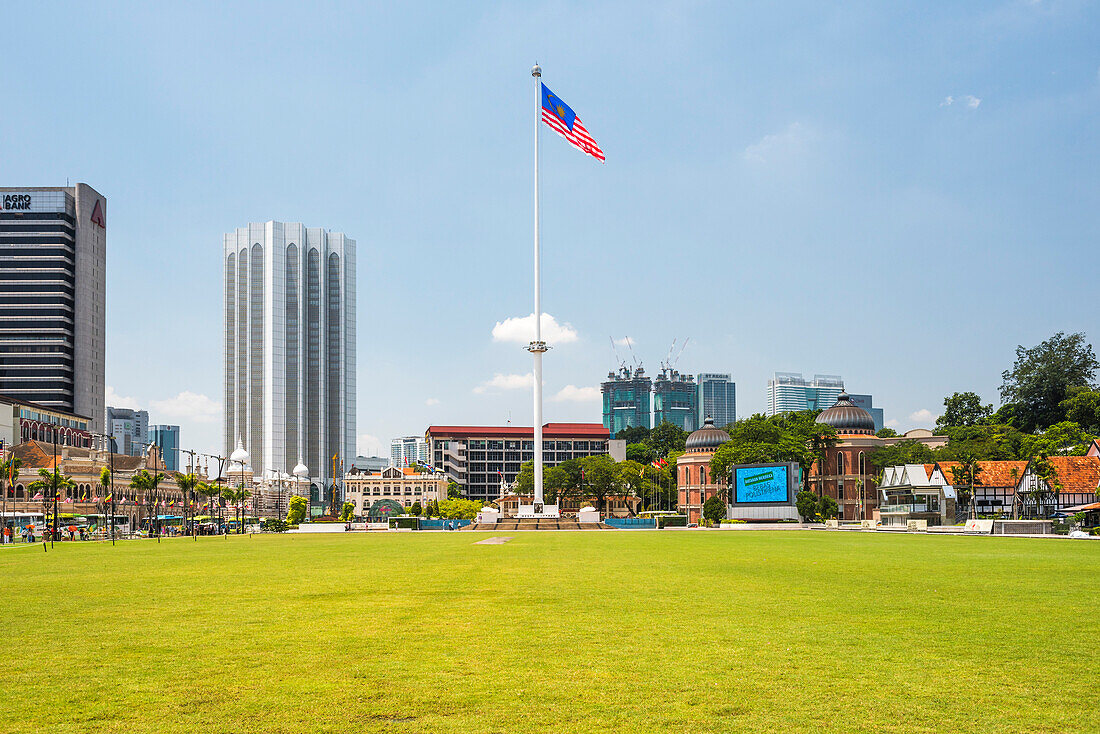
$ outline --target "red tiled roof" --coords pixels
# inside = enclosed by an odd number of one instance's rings
[[[1069,493],[1088,493],[1095,492],[1100,484],[1100,457],[1092,456],[1052,456],[1048,458],[1057,475],[1056,481],[1061,485],[1061,491]]]
[[[1028,461],[979,461],[978,464],[981,469],[974,485],[986,487],[1009,487],[1014,488],[1023,476],[1028,465]],[[960,465],[959,461],[943,461],[937,463],[946,482],[953,485],[954,479],[951,469]],[[1012,473],[1012,469],[1016,469],[1015,478]]]
[[[533,438],[533,427],[505,426],[429,426],[425,434],[437,437],[504,437]],[[609,439],[609,430],[601,424],[593,423],[546,423],[543,428],[543,439],[569,438]]]

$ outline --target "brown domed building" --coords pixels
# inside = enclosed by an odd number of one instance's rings
[[[714,426],[713,418],[707,417],[702,427],[689,435],[685,443],[685,451],[677,460],[678,508],[680,512],[688,516],[689,522],[697,522],[701,519],[702,505],[706,500],[725,487],[713,481],[710,468],[710,462],[717,448],[730,440],[729,433]]]
[[[824,469],[816,461],[811,470],[810,485],[812,490],[819,494],[823,492],[837,501],[839,508],[839,518],[843,520],[873,519],[878,505],[874,470],[866,456],[887,442],[876,436],[874,420],[870,413],[854,404],[847,393],[842,392],[834,405],[821,413],[816,421],[835,428],[838,439],[836,446],[826,449]]]

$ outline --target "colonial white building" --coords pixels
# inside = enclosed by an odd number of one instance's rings
[[[442,472],[428,473],[417,473],[411,468],[389,467],[377,473],[368,473],[355,470],[345,475],[345,501],[354,503],[356,516],[364,516],[374,502],[384,499],[392,500],[407,508],[417,501],[423,506],[432,501],[442,501],[447,499],[448,479]]]
[[[240,438],[249,452],[256,477],[277,472],[291,474],[299,460],[308,466],[313,503],[328,501],[326,491],[340,474],[339,462],[350,464],[355,455],[356,387],[356,242],[341,234],[293,223],[270,222],[250,224],[224,236],[224,445],[227,456]],[[333,472],[333,455],[338,463]]]

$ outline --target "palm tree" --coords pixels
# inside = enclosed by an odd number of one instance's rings
[[[187,524],[186,521],[193,493],[195,492],[199,482],[197,476],[191,472],[186,474],[177,474],[175,477],[176,484],[180,488],[184,495],[184,508],[185,528],[190,535],[191,529]]]
[[[112,542],[114,538],[114,525],[113,498],[111,494],[112,478],[112,473],[109,467],[105,466],[100,469],[99,482],[103,489],[103,513],[106,517],[110,512],[110,529]]]
[[[952,480],[956,486],[965,484],[968,488],[968,518],[976,519],[976,503],[974,495],[974,485],[981,485],[980,475],[983,471],[978,461],[974,455],[969,453],[964,453],[959,456],[959,465],[951,468]]]
[[[28,490],[37,493],[42,493],[44,510],[48,512],[50,502],[59,498],[59,494],[62,489],[73,489],[75,485],[70,477],[63,474],[55,467],[53,471],[43,468],[38,469],[38,473],[41,478],[29,484]],[[53,532],[55,538],[59,530],[59,519],[56,515],[53,519]]]
[[[14,485],[14,477],[17,476],[21,465],[21,460],[13,454],[0,461],[0,494],[2,494],[3,504],[3,514],[0,518],[0,534],[6,527],[6,502],[9,489]],[[3,542],[3,535],[0,535],[0,542]],[[14,527],[12,538],[14,541]],[[13,493],[13,505],[14,503],[14,491]]]
[[[155,470],[151,474],[147,469],[142,469],[133,475],[130,482],[130,487],[135,490],[141,492],[147,506],[153,506],[153,519],[156,520],[157,508],[159,504],[158,487],[160,481],[165,475]],[[159,522],[157,529],[159,536]],[[152,522],[149,529],[152,530]]]

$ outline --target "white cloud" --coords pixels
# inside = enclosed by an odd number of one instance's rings
[[[436,398],[429,398],[425,400],[425,405],[431,407],[429,406],[434,406],[440,404],[440,400]]]
[[[559,402],[597,402],[601,400],[601,395],[599,387],[580,387],[570,384],[564,387],[556,393],[552,399]]]
[[[960,98],[960,101],[965,103],[967,108],[973,110],[978,108],[982,101],[981,98],[967,94]],[[956,100],[953,96],[948,95],[941,102],[939,106],[944,107],[951,106]]]
[[[798,122],[793,122],[780,132],[766,135],[757,142],[746,147],[743,154],[744,158],[748,161],[758,163],[771,163],[801,154],[808,145],[816,136],[812,130]]]
[[[900,421],[896,419],[891,419],[885,422],[885,427],[896,428],[900,426]]]
[[[487,392],[491,389],[502,390],[509,390],[527,388],[533,387],[534,382],[533,373],[519,374],[508,374],[496,373],[492,378],[474,388],[474,393],[479,394],[483,394]]]
[[[112,386],[107,385],[105,391],[105,406],[110,407],[122,407],[134,409],[139,409],[139,404],[136,398],[118,395]]]
[[[220,421],[222,413],[222,405],[205,395],[187,391],[183,391],[174,397],[163,400],[150,400],[151,420],[158,422],[165,419],[186,420],[202,423],[212,423]]]
[[[620,339],[614,339],[613,342],[615,346],[627,347],[631,347],[636,344],[635,340],[631,336],[626,336]]]
[[[378,456],[382,455],[382,443],[379,438],[371,434],[357,434],[356,448],[358,455],[365,456]]]
[[[927,409],[920,409],[909,414],[909,421],[921,427],[931,427],[934,423],[938,416],[938,415]]]
[[[492,336],[494,341],[526,344],[533,340],[535,335],[535,318],[533,313],[523,317],[511,317],[496,323],[492,330]],[[553,344],[561,344],[575,342],[578,337],[576,330],[568,323],[559,324],[552,315],[543,312],[541,320],[542,337],[544,341]]]

